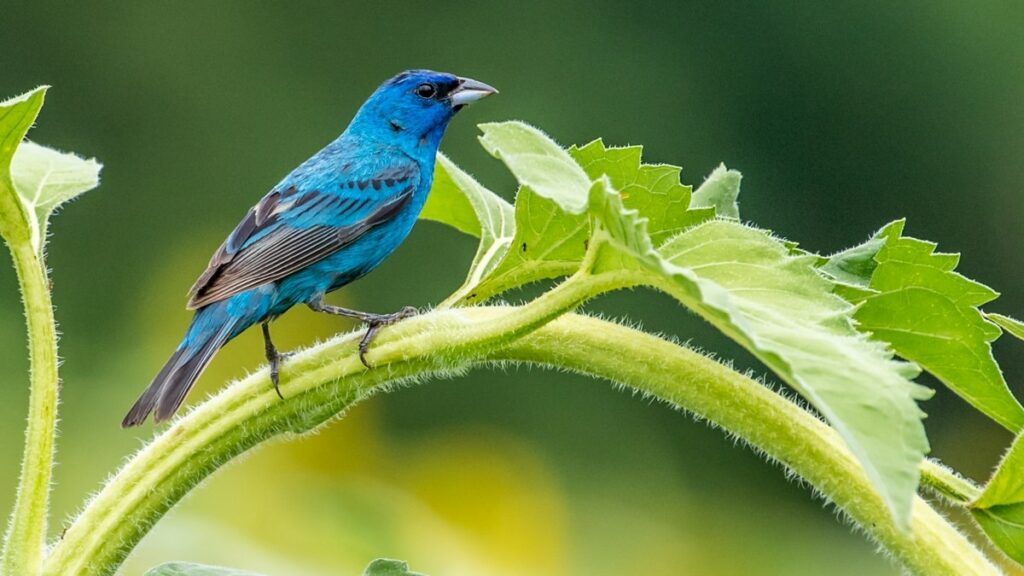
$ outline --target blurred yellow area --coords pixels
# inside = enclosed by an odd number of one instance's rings
[[[472,443],[459,440],[461,435],[424,438],[404,447],[378,441],[372,408],[355,408],[349,425],[332,426],[314,440],[300,441],[293,450],[266,450],[274,453],[242,464],[231,473],[245,475],[245,485],[240,491],[234,482],[215,482],[198,498],[209,505],[208,511],[247,538],[286,549],[310,566],[320,566],[320,573],[357,573],[372,558],[381,555],[400,556],[435,574],[567,574],[566,513],[559,487],[537,457],[512,440],[486,430],[471,430]],[[302,529],[282,531],[284,525]],[[332,453],[324,454],[327,442]]]

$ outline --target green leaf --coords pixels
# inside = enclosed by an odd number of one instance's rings
[[[985,315],[988,320],[1000,326],[1003,330],[1019,339],[1024,340],[1024,322],[1015,319],[1004,315],[994,313],[990,313]]]
[[[504,162],[520,183],[514,209],[514,234],[499,262],[484,274],[478,274],[478,269],[471,270],[470,279],[459,292],[466,303],[481,302],[497,294],[529,283],[570,274],[578,268],[586,249],[586,242],[589,236],[589,221],[585,214],[588,190],[591,184],[588,176],[565,150],[539,130],[519,122],[480,124],[484,133],[480,140],[489,153]]]
[[[515,207],[515,227],[510,247],[498,265],[483,275],[475,289],[468,281],[465,301],[480,300],[531,281],[573,273],[585,260],[591,273],[634,273],[672,294],[742,344],[807,398],[842,434],[902,526],[909,521],[910,504],[918,481],[918,467],[928,446],[916,400],[930,397],[930,391],[909,381],[919,372],[915,366],[893,360],[891,349],[857,332],[852,319],[854,307],[832,292],[835,285],[816,270],[823,259],[800,251],[766,233],[728,220],[709,220],[717,209],[732,217],[740,176],[723,168],[714,173],[692,208],[690,189],[680,184],[678,167],[642,165],[639,147],[608,148],[599,140],[567,153],[540,131],[519,123],[482,125],[484,147],[508,166],[521,185]],[[473,185],[461,185],[464,194],[474,195]]]
[[[477,251],[464,284],[445,302],[454,302],[469,296],[484,276],[490,274],[504,258],[511,244],[515,228],[513,207],[503,199],[484,187],[440,153],[437,161],[432,189],[420,218],[441,222],[480,239]]]
[[[0,102],[0,172],[7,172],[10,166],[11,159],[15,151],[35,121],[42,107],[48,86],[42,86],[32,91],[16,97]]]
[[[1005,554],[1019,564],[1024,564],[1024,505],[1019,504],[1011,506],[1000,506],[982,509],[972,509],[972,514],[985,533],[996,546]]]
[[[500,293],[529,283],[571,274],[578,269],[586,251],[590,235],[590,221],[586,213],[587,196],[591,181],[606,175],[619,191],[626,205],[650,215],[649,229],[656,241],[662,241],[687,228],[714,217],[714,208],[690,208],[690,188],[679,183],[679,167],[642,164],[640,147],[608,148],[599,139],[581,148],[563,149],[540,131],[518,122],[481,125],[485,135],[480,139],[489,152],[506,163],[521,185],[515,204],[513,232],[510,242],[494,250],[491,243],[482,243],[478,254],[500,255],[500,262],[486,270],[474,265],[466,284],[456,294],[467,303],[480,302]],[[546,177],[542,173],[548,167],[554,167],[555,175]],[[475,193],[467,185],[463,191],[471,197]]]
[[[691,208],[709,207],[714,208],[717,216],[725,218],[739,220],[739,211],[737,199],[740,191],[741,176],[740,172],[727,169],[724,164],[720,164],[706,179],[693,195],[691,203]]]
[[[858,302],[875,293],[869,286],[871,277],[877,267],[875,256],[885,243],[885,239],[876,235],[864,243],[853,247],[832,256],[822,262],[820,270],[833,279],[836,283],[835,292],[851,302]]]
[[[986,508],[1002,505],[1015,504],[1024,504],[1024,434],[1017,437],[1003,458],[992,477],[977,500],[973,503],[971,507]]]
[[[1024,564],[1024,435],[1017,437],[979,498],[970,505],[972,513],[985,532],[996,545],[1017,562]]]
[[[680,183],[680,167],[661,164],[643,164],[641,159],[642,147],[638,146],[607,148],[601,140],[596,140],[581,148],[570,148],[569,152],[594,182],[604,176],[609,178],[611,185],[618,193],[625,207],[639,211],[647,218],[647,231],[653,243],[657,245],[688,228],[705,221],[715,216],[715,204],[694,207],[696,199],[691,203],[691,188]],[[733,172],[728,177],[720,178],[722,185],[711,185],[721,194],[738,193],[739,173]],[[736,185],[732,192],[725,189],[730,185]],[[714,200],[709,192],[705,197]]]
[[[389,559],[376,559],[364,571],[363,576],[426,576],[420,573],[410,571],[406,562]]]
[[[482,135],[480,141],[485,149],[496,158],[500,159],[513,173],[521,185],[529,188],[540,196],[554,201],[569,213],[579,214],[585,211],[591,180],[583,170],[564,149],[538,129],[521,122],[511,122],[481,124]]]
[[[12,160],[16,151],[41,110],[47,88],[43,86],[23,95],[0,102],[0,231],[8,240],[30,236],[28,216],[22,206],[10,177],[10,171]]]
[[[477,238],[490,237],[492,243],[497,238],[511,235],[512,205],[480,184],[471,176],[462,170],[442,153],[438,153],[431,192],[419,218],[431,220],[446,224]]]
[[[260,576],[255,573],[233,569],[186,562],[168,562],[160,565],[147,571],[143,576]]]
[[[25,95],[0,103],[0,190],[0,231],[9,239],[29,239],[38,254],[44,246],[49,217],[63,203],[96,186],[101,166],[94,160],[84,160],[72,154],[66,154],[22,140],[37,116],[43,103],[46,87],[42,87]]]
[[[620,270],[654,271],[659,274],[664,263],[656,251],[647,229],[648,219],[641,217],[638,210],[625,208],[621,197],[613,187],[609,178],[603,177],[592,185],[589,196],[590,213],[594,222],[592,237],[590,245],[590,258],[587,264],[589,271],[595,274],[606,273],[614,273]]]
[[[994,300],[998,295],[994,290],[954,272],[960,256],[935,252],[936,244],[902,236],[904,220],[888,224],[869,242],[833,257],[822,269],[841,281],[862,286],[864,278],[870,278],[864,291],[857,295],[841,294],[859,305],[855,317],[861,330],[871,333],[874,338],[889,343],[900,356],[917,363],[968,402],[997,422],[1016,433],[1024,429],[1024,409],[1013,396],[993,355],[990,343],[1000,336],[1001,330],[985,317],[978,307]],[[865,257],[875,250],[873,265]]]
[[[32,242],[37,252],[41,252],[46,236],[49,218],[60,205],[97,186],[101,165],[93,159],[83,159],[73,154],[64,153],[30,142],[25,142],[16,150],[11,167],[11,178],[28,215]]]
[[[522,187],[517,195],[514,210],[514,235],[499,263],[483,275],[472,274],[477,280],[476,285],[466,291],[465,303],[480,303],[497,294],[537,281],[568,275],[578,269],[583,257],[590,232],[588,219],[585,214],[568,214],[554,201],[537,194],[527,187]]]
[[[918,374],[915,366],[895,361],[886,345],[870,340],[855,329],[852,319],[853,307],[832,292],[832,283],[817,272],[818,257],[791,253],[787,245],[764,232],[727,220],[711,220],[674,237],[656,250],[646,231],[646,223],[637,211],[625,208],[617,194],[608,186],[595,186],[590,195],[591,210],[598,224],[592,243],[592,273],[599,274],[642,265],[649,283],[666,291],[752,352],[757,357],[805,397],[844,438],[902,527],[909,525],[911,503],[918,483],[920,464],[929,447],[915,400],[928,398],[931,391],[908,380]]]

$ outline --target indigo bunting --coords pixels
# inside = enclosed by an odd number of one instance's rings
[[[261,324],[273,384],[277,390],[280,361],[286,356],[275,349],[268,324],[296,304],[305,304],[314,310],[358,319],[368,326],[359,346],[360,359],[368,366],[364,356],[378,328],[416,314],[411,306],[390,314],[372,314],[325,304],[323,295],[346,285],[373,270],[405,240],[424,205],[431,185],[438,146],[451,118],[464,106],[497,91],[479,81],[426,70],[405,71],[383,83],[358,110],[345,132],[291,172],[248,212],[216,252],[190,292],[188,308],[196,311],[182,342],[124,418],[122,427],[141,425],[152,411],[157,423],[172,416],[215,353],[226,343],[254,324]]]

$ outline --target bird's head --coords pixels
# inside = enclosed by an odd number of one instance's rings
[[[353,120],[349,130],[418,147],[437,147],[447,125],[456,112],[468,104],[498,91],[484,83],[450,74],[425,70],[410,70],[399,74],[383,83],[363,105]]]

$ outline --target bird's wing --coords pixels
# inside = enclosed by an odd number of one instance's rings
[[[372,176],[346,175],[332,182],[333,190],[314,189],[302,191],[293,186],[273,190],[254,206],[214,255],[207,268],[190,290],[188,308],[196,309],[260,285],[286,277],[330,255],[356,240],[372,228],[389,220],[408,203],[420,181],[419,167],[411,161],[376,171]]]

